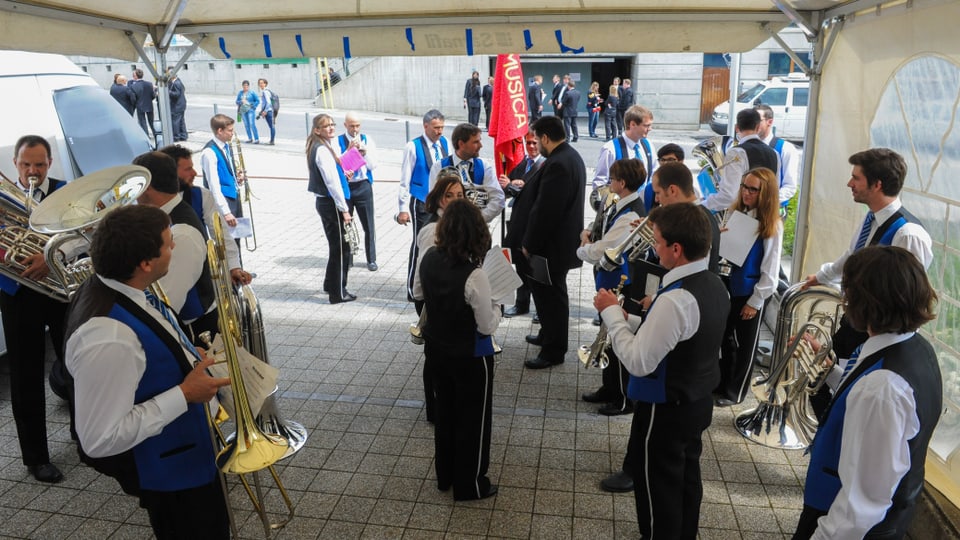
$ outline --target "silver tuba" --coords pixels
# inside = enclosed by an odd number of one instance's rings
[[[0,273],[26,287],[60,301],[67,302],[86,279],[94,273],[89,257],[67,257],[66,252],[80,253],[89,241],[89,234],[101,218],[112,209],[135,201],[149,183],[150,173],[143,167],[129,165],[109,168],[76,179],[46,197],[43,202],[33,206],[32,201],[17,185],[4,176],[0,182]],[[38,281],[22,277],[26,259],[38,254],[43,254],[50,270],[48,277]]]
[[[721,176],[720,172],[723,168],[731,163],[739,161],[739,155],[733,159],[728,161],[725,156],[724,137],[720,136],[716,136],[705,140],[696,145],[691,152],[694,157],[698,158],[698,163],[702,167],[701,174],[705,172],[712,179],[714,190],[718,192],[721,181]]]
[[[755,380],[752,389],[759,402],[756,408],[740,414],[735,420],[735,426],[742,435],[752,441],[765,446],[784,449],[803,449],[810,444],[819,425],[811,407],[809,397],[817,392],[825,381],[832,362],[827,362],[832,346],[831,340],[842,313],[841,295],[833,288],[822,286],[801,290],[802,284],[795,284],[785,292],[782,298],[774,339],[770,374]],[[819,350],[814,350],[804,337],[808,335],[821,344]]]
[[[606,249],[603,257],[600,261],[600,265],[603,270],[609,271],[613,271],[622,266],[624,253],[629,252],[628,259],[631,261],[635,261],[654,245],[654,238],[652,226],[649,222],[647,217],[643,219],[620,243],[613,247]]]

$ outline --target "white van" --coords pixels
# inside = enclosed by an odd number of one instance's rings
[[[112,166],[130,164],[134,157],[152,149],[150,140],[137,123],[93,78],[63,56],[59,55],[0,50],[0,94],[6,104],[0,125],[0,171],[13,181],[17,173],[13,163],[13,150],[16,142],[22,135],[33,134],[46,138],[51,143],[53,162],[48,176],[66,181]]]
[[[805,134],[807,111],[809,95],[809,79],[803,73],[794,73],[785,78],[775,77],[767,81],[762,81],[737,96],[736,112],[761,104],[769,105],[774,112],[774,124],[777,136],[789,140],[802,142]],[[724,136],[727,132],[729,101],[716,106],[711,118],[710,126],[713,131]]]

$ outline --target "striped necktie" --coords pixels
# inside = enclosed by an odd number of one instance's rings
[[[145,291],[145,295],[148,302],[161,313],[166,320],[170,323],[177,332],[181,345],[199,361],[201,356],[182,329],[169,307],[150,291]]]
[[[639,159],[640,157],[640,148],[639,144],[635,144],[633,148],[634,152],[634,158]]]
[[[845,366],[840,380],[841,385],[851,371],[852,372],[856,364],[862,349],[862,344],[853,351]]]
[[[441,160],[441,156],[438,142],[434,142],[432,146],[433,147],[434,155],[434,161],[436,162]]]
[[[457,165],[462,181],[467,184],[472,184],[473,182],[471,177],[472,169],[472,161],[464,160]]]
[[[870,235],[875,216],[872,212],[869,211],[864,221],[855,246],[855,250],[859,250],[865,246]]]

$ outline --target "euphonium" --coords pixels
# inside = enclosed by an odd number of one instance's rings
[[[739,161],[739,155],[731,160],[726,160],[725,153],[723,146],[723,137],[717,136],[705,140],[696,145],[691,152],[694,157],[698,158],[699,163],[702,168],[701,172],[706,172],[710,177],[713,183],[715,191],[718,191],[721,180],[720,170],[729,164]]]
[[[643,256],[646,251],[653,247],[654,243],[653,229],[647,218],[644,218],[620,243],[613,247],[606,249],[603,257],[600,261],[600,265],[603,270],[609,271],[613,271],[622,266],[624,261],[623,254],[629,252],[629,260],[634,261]]]
[[[488,204],[490,199],[490,195],[484,186],[461,180],[461,184],[464,191],[464,198],[471,202],[481,210],[485,209]]]
[[[831,349],[831,338],[839,321],[842,309],[841,295],[831,287],[817,286],[801,291],[801,284],[796,284],[783,294],[774,338],[771,369],[768,375],[755,380],[752,389],[760,404],[756,408],[740,414],[735,421],[735,426],[742,435],[750,440],[766,446],[785,449],[802,449],[809,445],[817,430],[818,422],[811,409],[809,397],[820,389],[832,364],[826,361]],[[821,344],[820,349],[815,352],[803,335],[808,335]]]
[[[585,368],[593,366],[602,369],[608,368],[609,362],[609,357],[606,351],[612,346],[605,323],[601,319],[601,324],[596,337],[592,344],[589,346],[584,345],[579,347],[577,352],[579,360],[583,363]],[[622,274],[618,285],[612,292],[619,297],[620,304],[622,305],[624,299],[620,294],[625,283],[628,277]]]

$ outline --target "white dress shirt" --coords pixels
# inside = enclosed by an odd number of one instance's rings
[[[340,155],[339,148],[339,144],[332,144],[328,146],[321,143],[317,145],[314,157],[315,163],[321,174],[323,181],[326,186],[331,198],[339,212],[349,212],[339,174],[337,159]],[[318,197],[324,197],[319,194],[314,194]],[[334,157],[334,152],[337,157]]]
[[[173,224],[171,230],[174,245],[168,273],[158,281],[166,293],[170,305],[179,313],[183,307],[188,293],[200,278],[203,268],[203,264],[207,259],[207,247],[200,231],[188,224]],[[182,201],[182,194],[178,194],[160,208],[167,214],[178,204]]]
[[[222,192],[217,168],[218,160],[217,153],[211,148],[204,148],[201,153],[201,167],[204,181],[212,194],[222,214],[226,216],[232,212]],[[212,140],[219,148],[226,159],[230,160],[229,144],[216,139]],[[229,168],[233,171],[233,163],[228,163]]]
[[[780,163],[780,171],[777,171],[781,183],[779,191],[779,199],[781,204],[791,199],[797,191],[800,169],[802,162],[802,157],[798,148],[788,141],[781,139],[782,143],[781,152],[779,153]],[[763,141],[769,145],[773,138],[772,130]]]
[[[220,212],[214,198],[213,192],[202,186],[194,186],[199,188],[201,194],[203,215],[203,221],[208,231],[208,236],[212,237],[214,218],[214,214],[224,215]],[[224,245],[227,262],[230,270],[241,268],[239,249],[236,243],[228,236],[225,240]]]
[[[366,164],[357,171],[356,172],[350,182],[351,183],[363,181],[368,181],[367,176],[368,171],[373,171],[377,168],[377,163],[375,158],[376,154],[376,145],[372,138],[368,135],[363,135],[367,138],[365,143],[361,140],[361,144],[364,151],[363,156]],[[347,134],[347,136],[348,141],[352,139]]]
[[[906,249],[915,256],[925,269],[929,268],[933,258],[931,237],[923,227],[914,223],[905,223],[893,236],[891,245]],[[839,286],[841,279],[843,266],[848,258],[855,250],[857,240],[863,224],[863,220],[859,220],[848,249],[835,261],[823,264],[816,274],[817,281],[821,284],[828,285],[832,284]],[[870,241],[877,230],[882,224],[902,207],[902,202],[898,198],[887,206],[875,213],[875,217],[866,245],[870,245]]]
[[[739,139],[739,145],[731,147],[725,155],[723,167],[720,171],[721,180],[717,192],[707,196],[703,205],[715,212],[725,210],[737,200],[743,175],[750,169],[749,159],[745,151],[742,147],[743,143],[752,139],[759,139],[758,135],[752,134]]]
[[[625,320],[621,306],[617,305],[607,307],[601,313],[616,354],[628,371],[634,376],[642,377],[654,372],[662,361],[680,342],[691,338],[699,328],[700,312],[696,298],[688,290],[677,288],[656,295],[645,320],[641,326],[641,317],[631,315]],[[707,269],[707,259],[701,259],[673,268],[662,279],[663,288],[685,277]]]
[[[417,139],[413,139],[406,144],[403,151],[400,176],[398,202],[398,208],[401,213],[409,212],[410,189],[412,177],[417,158]],[[442,160],[443,154],[443,145],[441,141],[442,136],[434,143],[429,140],[425,135],[420,135],[426,147],[426,151],[431,154],[430,159],[434,162],[441,161],[434,158],[434,149],[433,145],[437,144],[437,150]]]
[[[137,336],[129,326],[109,317],[93,317],[81,325],[66,341],[65,363],[74,380],[76,416],[76,428],[83,450],[92,457],[105,457],[123,453],[149,437],[159,434],[165,426],[187,411],[187,402],[179,386],[175,386],[139,404],[134,404],[134,396],[146,366],[146,354]],[[179,342],[179,334],[161,313],[148,303],[143,292],[116,281],[100,277],[105,285],[128,297],[163,325]]]
[[[577,248],[577,256],[583,261],[596,266],[604,257],[605,250],[620,244],[633,229],[632,222],[641,218],[636,212],[630,210],[616,220],[610,229],[604,233],[600,240]],[[639,197],[639,192],[634,192],[619,200],[616,204],[615,215]]]
[[[491,160],[481,160],[484,166],[483,189],[489,194],[489,199],[485,208],[481,210],[484,220],[488,223],[498,216],[504,207],[505,203],[505,195],[500,185],[493,166]],[[429,180],[429,189],[432,190],[439,172],[442,168],[440,161],[435,161],[430,171]],[[454,152],[452,155],[452,164],[455,168],[463,161]],[[469,183],[473,183],[472,177]]]
[[[827,514],[819,519],[813,539],[862,538],[870,529],[884,518],[892,502],[892,497],[899,483],[911,466],[908,442],[919,433],[920,425],[913,389],[901,376],[889,370],[877,369],[861,378],[850,390],[848,395],[842,435],[838,471],[842,486]],[[878,351],[911,338],[915,333],[909,332],[904,334],[882,334],[870,337],[863,345],[859,358],[863,359]]]
[[[618,139],[614,138],[603,145],[599,155],[594,178],[592,183],[594,188],[602,187],[609,184],[609,169],[616,160],[616,150],[615,145],[619,144]],[[646,171],[652,164],[652,169],[656,170],[658,163],[656,158],[657,154],[657,149],[648,139],[647,142],[650,146],[652,163],[648,163],[644,146],[642,140],[632,140],[624,134],[620,136],[626,144],[628,155],[623,156],[623,158],[635,158],[634,151],[634,147],[639,145],[639,157],[649,178],[651,177],[652,171]]]

